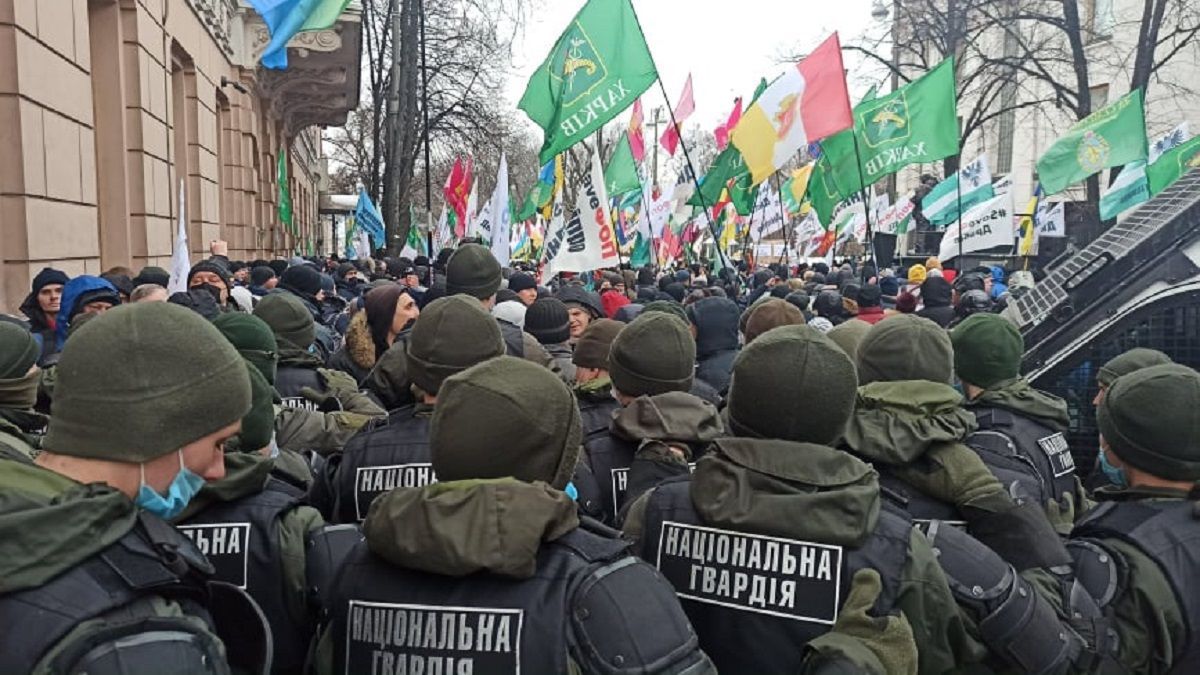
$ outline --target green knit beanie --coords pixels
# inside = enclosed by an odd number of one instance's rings
[[[658,312],[677,317],[684,323],[685,327],[690,323],[685,309],[680,303],[672,301],[662,300],[657,300],[646,304],[643,308],[642,314],[646,314]]]
[[[239,435],[239,447],[242,452],[257,452],[269,444],[274,434],[275,409],[274,405],[275,389],[249,360],[244,361],[250,379],[251,391],[251,408],[242,418],[242,426]]]
[[[826,335],[836,344],[851,358],[852,362],[856,362],[860,345],[872,326],[865,321],[853,320],[848,320],[827,331]]]
[[[40,350],[35,340],[29,331],[16,324],[5,321],[0,323],[0,379],[12,379],[24,377],[36,362],[39,356]]]
[[[580,450],[581,437],[580,416],[574,397],[564,383],[548,369],[525,360],[506,355],[483,362],[446,379],[442,386],[431,423],[430,442],[433,468],[439,479],[444,481],[514,477],[525,482],[542,481],[563,490],[573,474]]]
[[[275,380],[278,359],[276,338],[270,327],[261,319],[255,316],[238,312],[223,313],[211,323],[228,339],[244,358],[256,368],[272,387]]]
[[[251,390],[244,360],[220,332],[198,314],[175,304],[154,302],[118,306],[90,322],[68,341],[58,363],[51,419],[43,447],[58,454],[139,464],[175,451],[240,420],[251,407]]]
[[[1119,459],[1155,476],[1175,480],[1200,480],[1200,374],[1186,366],[1172,363],[1143,368],[1119,377],[1108,390],[1097,410],[1097,421],[1101,435]]]
[[[997,314],[982,313],[972,315],[951,331],[951,340],[954,352],[954,367],[958,378],[964,382],[986,389],[1000,382],[1018,377],[1023,348],[1023,341],[1017,327]]]
[[[1105,363],[1099,370],[1097,376],[1098,385],[1105,388],[1110,387],[1117,378],[1124,375],[1147,367],[1172,363],[1171,358],[1161,351],[1145,348],[1134,348],[1121,354]]]
[[[830,445],[841,436],[854,408],[857,385],[854,363],[829,337],[806,325],[792,325],[775,328],[759,336],[740,352],[734,363],[726,410],[732,432],[738,436],[784,440]]]
[[[311,346],[315,339],[316,330],[312,315],[300,300],[289,293],[272,293],[262,298],[255,307],[253,315],[263,320],[271,329],[280,341],[286,340],[290,345],[303,350]]]
[[[615,389],[628,396],[654,395],[674,391],[689,391],[693,383],[696,353],[695,343],[685,323],[668,313],[658,312],[644,313],[623,328],[614,340],[609,355],[609,373]]]
[[[501,267],[489,249],[479,244],[465,244],[457,249],[448,261],[446,271],[446,287],[448,295],[465,294],[481,300],[485,300],[495,295],[501,286],[502,278]]]
[[[575,346],[572,357],[572,363],[577,366],[607,370],[609,366],[609,355],[612,343],[624,327],[624,323],[610,319],[596,319],[589,324],[579,338]]]
[[[457,295],[437,299],[424,308],[414,325],[408,340],[406,366],[407,374],[413,383],[429,394],[436,395],[446,378],[485,360],[504,354],[506,350],[497,321],[483,309],[479,302],[468,297]]]
[[[933,321],[913,315],[896,315],[879,322],[870,329],[859,344],[857,359],[859,385],[880,381],[897,381],[920,380],[949,384],[953,376],[953,351],[948,333]]]

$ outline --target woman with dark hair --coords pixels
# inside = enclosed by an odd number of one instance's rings
[[[386,283],[367,292],[362,299],[362,309],[358,310],[350,321],[342,348],[330,358],[327,364],[330,368],[341,370],[353,376],[362,385],[377,361],[394,342],[409,329],[421,312],[408,287],[396,283]]]

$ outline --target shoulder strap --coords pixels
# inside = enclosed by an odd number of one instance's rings
[[[604,525],[586,516],[580,516],[580,526],[553,542],[553,544],[567,547],[579,555],[586,561],[590,563],[610,561],[627,555],[630,544],[622,538],[620,532]]]

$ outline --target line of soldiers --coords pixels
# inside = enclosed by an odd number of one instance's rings
[[[630,324],[592,318],[572,338],[575,387],[544,365],[510,355],[510,329],[491,315],[502,272],[482,247],[466,245],[447,264],[447,294],[422,308],[411,329],[384,331],[387,345],[366,380],[380,407],[345,408],[365,395],[306,355],[315,339],[311,314],[285,295],[267,295],[250,314],[226,314],[211,322],[178,305],[150,302],[119,306],[76,327],[57,364],[49,428],[39,448],[9,432],[0,449],[0,672],[630,673],[785,672],[1189,672],[1200,665],[1200,527],[1194,482],[1200,478],[1200,374],[1150,350],[1132,350],[1099,370],[1100,468],[1109,485],[1085,492],[1066,441],[1067,408],[1020,377],[1021,336],[994,313],[972,316],[948,332],[927,319],[907,314],[824,334],[775,311],[750,318],[720,406],[695,394],[696,341],[689,313],[676,303],[650,302]],[[0,323],[0,418],[34,414],[40,348],[26,330]]]

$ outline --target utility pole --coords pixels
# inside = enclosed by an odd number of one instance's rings
[[[646,125],[653,128],[653,136],[652,173],[653,185],[658,186],[658,155],[659,139],[658,130],[659,126],[666,123],[660,117],[662,107],[655,107],[653,113],[653,121]]]
[[[390,251],[398,223],[399,197],[398,190],[399,184],[396,172],[399,166],[399,100],[401,47],[400,43],[401,35],[400,15],[397,6],[402,0],[390,0],[388,4],[391,38],[391,70],[387,96],[387,135],[387,165],[384,172],[383,214],[385,223],[385,241],[383,247]]]
[[[424,137],[425,191],[428,230],[427,235],[427,241],[428,257],[433,258],[435,254],[433,250],[432,193],[432,173],[430,143],[429,112],[427,55],[425,30],[426,18],[424,7],[424,0],[418,0],[418,5],[420,25],[421,68],[422,78],[422,112]],[[428,281],[432,287],[432,266],[430,266],[430,277]],[[416,225],[410,222],[410,227]]]

